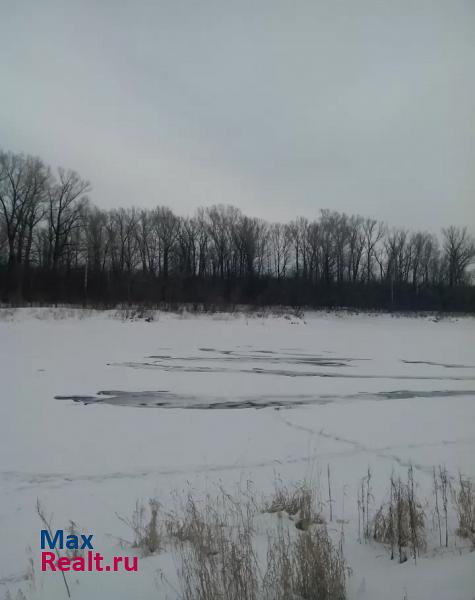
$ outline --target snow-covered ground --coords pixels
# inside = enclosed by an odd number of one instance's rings
[[[94,534],[95,548],[105,556],[134,553],[119,547],[118,538],[130,539],[130,533],[117,515],[130,516],[138,499],[158,498],[166,506],[173,492],[192,487],[198,495],[219,485],[230,488],[249,479],[260,493],[270,493],[277,477],[293,483],[309,475],[324,482],[330,464],[336,517],[344,521],[345,557],[353,572],[348,581],[348,598],[389,599],[472,600],[475,596],[475,553],[462,548],[451,527],[449,550],[442,552],[432,545],[416,564],[391,561],[382,545],[358,543],[357,487],[369,466],[373,474],[373,511],[384,499],[390,474],[413,463],[420,497],[430,500],[432,466],[446,465],[450,472],[475,477],[475,319],[308,313],[304,319],[289,315],[259,317],[247,315],[182,316],[160,313],[153,322],[121,320],[113,313],[42,309],[0,310],[0,598],[21,588],[28,599],[58,600],[66,595],[59,575],[39,571],[41,523],[34,509],[38,498],[58,529],[74,519],[82,531]],[[70,578],[73,598],[129,599],[174,598],[173,590],[156,575],[159,568],[169,574],[175,569],[169,552],[139,560],[139,573],[81,574]],[[30,557],[35,564],[35,576],[31,578]]]

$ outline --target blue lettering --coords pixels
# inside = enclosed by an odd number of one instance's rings
[[[63,548],[63,530],[57,530],[56,533],[52,539],[48,530],[41,530],[41,549],[45,550],[46,543],[50,549],[54,549],[58,543],[59,550]]]

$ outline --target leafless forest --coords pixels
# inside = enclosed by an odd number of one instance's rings
[[[395,228],[371,218],[321,209],[314,221],[299,216],[289,223],[272,223],[245,215],[237,208],[223,204],[199,209],[190,217],[179,216],[166,206],[143,210],[137,207],[102,210],[89,201],[91,185],[74,171],[51,168],[38,158],[0,151],[0,289],[3,302],[18,304],[29,302],[71,302],[106,306],[124,302],[145,303],[191,303],[198,306],[240,304],[263,305],[280,304],[319,307],[343,306],[369,309],[474,311],[475,307],[475,290],[470,266],[475,258],[475,244],[467,227],[447,225],[439,234]]]

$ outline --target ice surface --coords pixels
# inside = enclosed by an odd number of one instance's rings
[[[290,481],[302,480],[310,470],[331,468],[338,516],[345,520],[345,555],[354,572],[348,583],[348,598],[391,599],[413,598],[474,600],[475,592],[475,553],[425,555],[417,565],[391,563],[380,546],[357,544],[356,489],[368,466],[373,470],[375,502],[382,501],[390,472],[414,464],[422,496],[430,494],[432,466],[441,464],[475,478],[475,319],[467,318],[405,317],[310,313],[304,319],[242,315],[199,316],[160,314],[155,322],[121,321],[112,313],[21,309],[0,319],[0,535],[0,595],[21,585],[28,598],[64,598],[58,574],[36,575],[35,591],[22,579],[28,564],[27,546],[31,546],[34,559],[38,559],[40,523],[34,509],[38,497],[59,528],[72,519],[93,534],[101,554],[121,554],[116,540],[129,534],[115,514],[130,515],[137,499],[156,496],[166,505],[172,492],[190,484],[198,493],[219,484],[230,486],[249,478],[264,494],[272,489],[276,475]],[[116,598],[174,598],[170,589],[161,589],[155,570],[174,568],[170,556],[166,553],[140,561],[140,574],[85,575],[73,588],[73,598]]]

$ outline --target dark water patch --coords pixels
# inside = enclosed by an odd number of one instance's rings
[[[132,391],[108,390],[99,392],[94,396],[84,395],[54,396],[59,400],[69,400],[86,405],[91,404],[107,404],[117,406],[128,406],[173,409],[219,410],[234,409],[292,408],[307,405],[321,405],[368,400],[379,401],[466,396],[475,396],[475,390],[434,390],[430,391],[398,390],[377,392],[373,393],[363,392],[346,395],[321,395],[309,394],[287,395],[271,395],[239,396],[230,399],[229,397],[186,394],[177,394],[167,390],[141,391],[136,392]]]
[[[398,391],[378,392],[375,396],[387,399],[400,399],[423,398],[447,397],[468,396],[475,395],[475,390],[471,391],[459,390],[446,390],[424,391],[396,390]]]
[[[59,395],[54,397],[55,399],[62,400],[71,400],[74,402],[82,403],[86,405],[88,404],[102,402],[102,399],[95,396],[80,395],[62,396]]]
[[[55,396],[55,399],[64,400],[70,400],[87,405],[97,403],[119,406],[129,406],[163,408],[194,409],[208,410],[219,409],[267,408],[272,407],[276,408],[306,404],[315,399],[315,397],[305,396],[282,397],[274,396],[253,396],[240,397],[230,400],[216,396],[212,397],[187,394],[178,394],[165,390],[132,392],[130,391],[108,390],[98,392],[96,396],[77,395],[65,396]],[[322,401],[324,404],[330,400]]]
[[[349,366],[352,362],[370,359],[365,359],[349,357],[335,357],[307,355],[281,355],[275,352],[267,350],[255,350],[251,353],[246,353],[229,350],[215,350],[211,348],[200,348],[201,351],[218,353],[220,356],[207,356],[205,357],[197,355],[189,356],[172,356],[150,355],[145,358],[155,361],[171,362],[193,363],[203,361],[207,363],[232,363],[237,362],[242,364],[244,362],[275,364],[308,365],[330,367],[344,367]]]
[[[214,366],[199,365],[195,366],[183,364],[172,364],[153,361],[151,362],[133,362],[107,363],[108,366],[123,367],[127,367],[137,369],[155,369],[167,372],[206,373],[237,373],[279,376],[297,378],[301,377],[305,378],[309,377],[324,378],[347,379],[403,380],[412,381],[475,381],[475,376],[455,375],[451,376],[441,375],[364,374],[360,373],[344,373],[325,371],[303,371],[288,369],[274,369],[261,367],[247,368],[236,368],[218,365]]]
[[[418,360],[416,361],[406,360],[402,359],[401,362],[407,364],[421,364],[430,366],[434,366],[447,368],[452,369],[450,368],[469,369],[474,369],[475,365],[468,365],[458,364],[444,363],[429,361]]]

